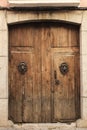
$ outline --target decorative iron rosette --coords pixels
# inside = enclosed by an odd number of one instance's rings
[[[18,70],[21,74],[25,74],[27,72],[28,68],[26,63],[24,62],[20,62],[18,66]]]
[[[69,68],[68,64],[64,62],[65,63],[63,63],[59,66],[60,72],[64,75],[68,73],[69,69]]]

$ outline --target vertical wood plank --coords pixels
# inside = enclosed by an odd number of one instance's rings
[[[10,75],[9,79],[10,77],[10,87],[9,92],[10,90],[9,94],[10,93],[9,97],[10,99],[10,105],[9,103],[10,107],[9,105],[11,117],[14,122],[22,122],[22,87],[23,85],[22,78],[18,72],[17,67],[19,63],[20,59],[19,55],[21,54],[18,55],[16,52],[14,53],[11,52],[11,59],[10,68],[9,68],[11,72]]]
[[[51,52],[50,37],[50,27],[45,25],[43,29],[42,30],[42,42],[41,47],[42,51],[41,49],[42,63],[42,114],[41,112],[42,116],[42,122],[51,122],[51,55],[50,51]]]
[[[25,54],[23,61],[24,60],[27,64],[28,69],[27,73],[23,76],[23,91],[22,89],[23,93],[22,91],[23,95],[23,97],[22,97],[23,99],[22,104],[23,102],[22,106],[23,104],[22,110],[23,108],[22,113],[23,111],[22,115],[23,117],[22,118],[23,122],[33,122],[33,90],[34,76],[35,72],[34,74],[34,63],[33,58],[34,60],[34,54],[31,53]]]
[[[35,54],[34,61],[35,59],[34,64],[35,62],[34,66],[34,70],[35,74],[34,77],[33,92],[33,121],[34,123],[41,122],[41,29],[38,24],[36,24],[33,29],[33,33],[34,47],[34,52]]]
[[[76,54],[75,59],[75,76],[76,74],[75,79],[75,103],[76,115],[76,119],[80,118],[81,109],[80,106],[81,106],[80,103],[80,92],[81,94],[80,89],[81,91],[80,86],[80,59],[79,54],[80,53]],[[77,66],[77,67],[76,68],[76,66]],[[78,78],[77,79],[77,77],[78,77]]]

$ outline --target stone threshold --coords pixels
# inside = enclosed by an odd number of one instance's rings
[[[30,130],[51,130],[51,129],[55,130],[56,128],[56,130],[60,128],[71,128],[69,129],[77,127],[76,126],[76,122],[71,123],[67,124],[69,123],[59,123],[61,122],[55,123],[22,123],[14,124],[12,121],[8,120],[7,122],[3,122],[3,123],[4,124],[0,125],[0,128],[7,128],[20,129],[24,129],[25,130],[25,128],[28,128],[26,129],[31,128]]]
[[[11,128],[12,129],[13,127],[13,130],[15,129],[19,129],[17,130],[21,129],[25,130],[29,128],[29,130],[58,130],[56,129],[60,130],[59,129],[61,130],[65,128],[65,130],[72,130],[73,129],[74,130],[79,129],[83,129],[84,127],[84,130],[86,130],[87,128],[87,120],[78,119],[76,122],[68,123],[59,123],[61,122],[55,123],[23,123],[15,124],[11,121],[9,119],[6,123],[6,121],[0,124],[3,124],[1,125],[0,125],[0,130],[1,130],[1,128]]]

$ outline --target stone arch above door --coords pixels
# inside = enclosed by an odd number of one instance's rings
[[[31,21],[44,20],[53,20],[57,21],[55,20],[59,21],[58,20],[66,22],[69,22],[75,24],[81,24],[82,20],[82,11],[76,11],[70,10],[72,11],[64,10],[66,11],[60,10],[62,11],[35,11],[37,12],[33,11],[14,11],[16,12],[12,11],[8,11],[7,14],[7,23],[10,24],[25,22]]]

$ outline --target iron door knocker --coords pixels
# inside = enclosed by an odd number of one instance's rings
[[[63,63],[59,66],[60,72],[64,75],[68,73],[69,69],[69,68],[68,64],[64,62],[65,63]]]
[[[24,62],[20,62],[18,66],[18,70],[21,74],[25,74],[27,72],[28,68],[26,63]]]

